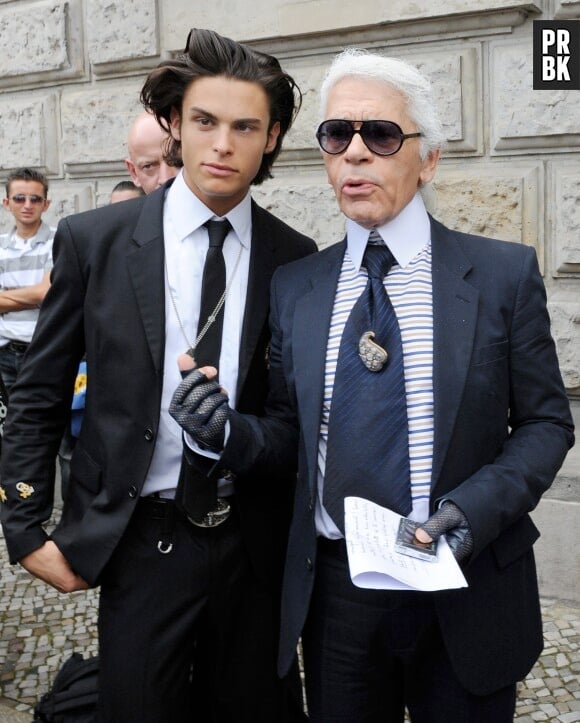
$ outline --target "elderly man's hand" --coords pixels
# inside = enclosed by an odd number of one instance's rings
[[[415,536],[420,542],[427,543],[438,539],[441,535],[445,534],[447,542],[454,556],[459,563],[465,560],[472,554],[474,544],[473,537],[468,521],[461,509],[451,501],[446,501],[429,519],[416,530]]]
[[[227,395],[215,379],[217,372],[213,367],[204,367],[200,369],[195,369],[187,374],[174,392],[169,409],[169,413],[182,428],[201,446],[217,453],[223,449],[226,424],[229,418],[230,412]]]

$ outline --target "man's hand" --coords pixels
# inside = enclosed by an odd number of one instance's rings
[[[53,587],[60,592],[65,593],[88,589],[89,585],[79,576],[74,573],[67,561],[53,541],[49,540],[42,546],[20,560],[20,564],[30,573]]]
[[[229,418],[230,410],[227,394],[223,390],[215,379],[218,370],[212,367],[204,367],[200,369],[195,369],[185,376],[173,395],[169,409],[169,413],[182,428],[201,446],[215,452],[220,452],[223,448],[226,424]]]
[[[458,562],[465,560],[471,555],[474,546],[473,537],[468,521],[461,509],[451,501],[446,501],[429,519],[416,530],[415,536],[420,542],[427,543],[438,539],[443,533],[454,556]]]

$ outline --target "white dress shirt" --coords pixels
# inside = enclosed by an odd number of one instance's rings
[[[183,444],[182,430],[169,414],[168,409],[173,394],[181,379],[176,359],[192,345],[196,337],[199,317],[203,270],[209,243],[208,231],[202,225],[210,219],[219,219],[188,189],[181,172],[167,191],[163,215],[165,258],[165,307],[166,329],[164,370],[161,409],[157,439],[152,461],[142,492],[145,496],[157,492],[166,497],[174,496],[180,469]],[[232,227],[225,240],[223,250],[226,267],[226,297],[219,371],[219,382],[228,391],[231,407],[235,408],[240,344],[248,281],[251,239],[251,198],[250,193],[226,215]],[[230,493],[226,483],[220,482],[220,494]]]

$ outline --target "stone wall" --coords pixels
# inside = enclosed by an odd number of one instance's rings
[[[313,136],[318,121],[317,88],[331,57],[345,46],[354,45],[411,60],[433,79],[447,134],[447,147],[428,197],[429,206],[448,226],[534,246],[543,270],[564,379],[577,413],[580,403],[580,91],[532,91],[532,20],[580,18],[580,0],[389,0],[255,0],[234,13],[228,0],[199,4],[183,0],[0,0],[0,148],[0,179],[19,164],[40,167],[50,176],[53,203],[47,218],[54,223],[64,215],[107,203],[111,187],[125,175],[126,133],[132,119],[139,110],[138,93],[146,73],[162,59],[183,48],[189,27],[208,27],[277,55],[303,88],[304,106],[281,154],[273,180],[256,189],[255,198],[296,227],[317,238],[321,247],[338,240],[343,230]],[[568,522],[578,523],[580,453],[572,452],[557,483],[536,513],[549,521],[548,549],[567,548],[572,541],[557,523],[564,503]],[[539,569],[546,591],[577,599],[578,557],[566,557],[566,587],[554,588],[553,563]]]

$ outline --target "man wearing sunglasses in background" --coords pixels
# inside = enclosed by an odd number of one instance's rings
[[[444,137],[427,79],[403,61],[350,50],[336,58],[321,88],[323,120],[317,134],[329,179],[346,219],[346,240],[279,270],[273,278],[270,392],[265,417],[249,417],[230,410],[209,366],[192,372],[181,382],[170,410],[186,430],[205,445],[221,450],[227,419],[230,425],[220,464],[234,471],[294,464],[298,450],[299,477],[285,571],[279,673],[287,673],[302,634],[309,715],[313,723],[402,723],[406,706],[414,723],[506,723],[514,718],[516,683],[530,671],[542,648],[542,627],[532,546],[539,533],[528,515],[553,480],[573,440],[573,426],[550,330],[545,293],[534,249],[450,230],[429,216],[418,190],[433,179]],[[351,583],[344,537],[344,498],[352,495],[367,498],[423,525],[416,537],[423,543],[444,533],[467,578],[468,588],[427,592],[396,589],[360,589]]]
[[[42,220],[42,215],[51,205],[47,198],[48,182],[43,174],[33,169],[21,168],[9,175],[6,184],[6,196],[3,200],[3,205],[14,217],[15,225],[9,232],[0,236],[0,371],[8,392],[14,382],[35,328],[38,316],[38,309],[50,285],[50,270],[52,266],[52,244],[55,231]]]

